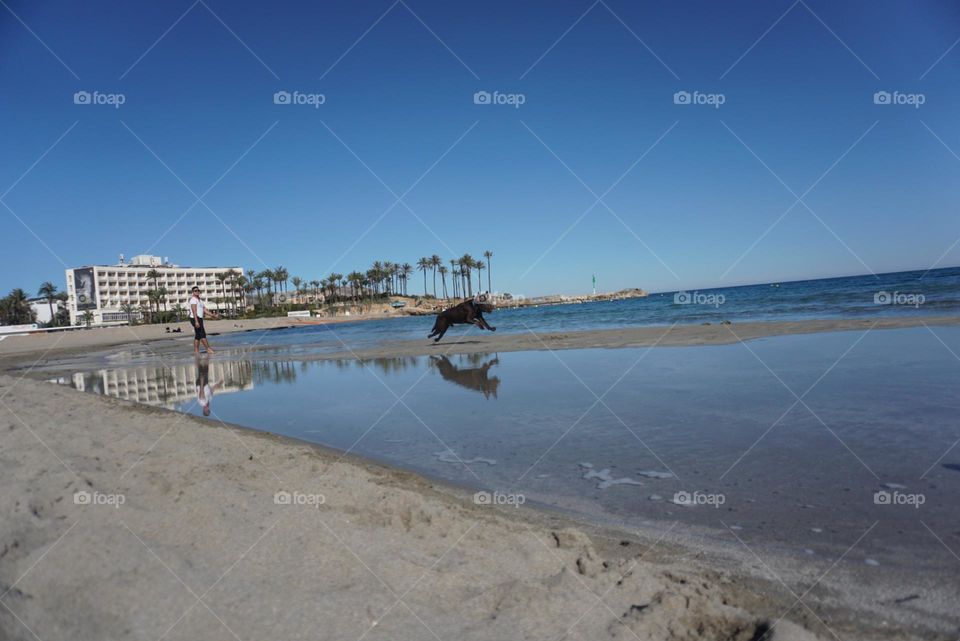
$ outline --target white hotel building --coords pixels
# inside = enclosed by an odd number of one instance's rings
[[[166,289],[165,306],[170,311],[179,306],[187,310],[191,287],[198,286],[209,309],[218,310],[229,307],[226,302],[215,302],[223,296],[223,288],[216,275],[231,270],[243,275],[242,267],[184,267],[172,264],[159,256],[141,255],[135,256],[127,263],[122,255],[117,265],[97,265],[66,269],[67,301],[71,324],[82,325],[87,311],[92,314],[92,325],[125,325],[130,320],[124,310],[124,305],[132,305],[138,311],[151,308],[148,291],[157,288]],[[146,275],[154,269],[159,275],[155,282]],[[230,287],[227,283],[227,296],[231,295]]]

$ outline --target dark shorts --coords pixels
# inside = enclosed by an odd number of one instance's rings
[[[192,320],[193,324],[195,337],[195,340],[200,340],[206,338],[206,335],[203,323],[203,318]]]

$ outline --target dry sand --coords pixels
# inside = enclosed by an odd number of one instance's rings
[[[677,529],[658,534],[593,528],[553,513],[533,509],[474,505],[467,493],[402,472],[287,439],[75,391],[34,380],[0,375],[0,639],[148,640],[360,639],[634,639],[649,640],[716,639],[754,641],[772,627],[767,639],[956,639],[955,597],[934,586],[908,587],[883,568],[810,565],[755,555],[733,542],[728,552],[684,545]],[[276,491],[324,496],[321,505],[277,505]],[[921,598],[903,600],[907,591],[921,591]],[[92,497],[90,504],[76,504],[76,496]]]

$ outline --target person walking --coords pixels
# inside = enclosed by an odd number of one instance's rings
[[[199,287],[193,286],[191,293],[191,297],[189,301],[189,316],[190,322],[194,329],[194,353],[199,355],[199,349],[201,341],[207,354],[214,352],[207,341],[204,325],[204,319],[206,312],[206,307],[201,295]],[[211,311],[210,314],[216,319],[216,314]]]

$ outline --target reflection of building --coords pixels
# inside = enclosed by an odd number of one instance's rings
[[[186,310],[191,288],[195,285],[200,287],[204,299],[210,309],[218,310],[228,307],[240,294],[229,283],[221,284],[216,275],[232,270],[239,275],[244,271],[239,267],[215,267],[193,268],[170,264],[167,260],[157,256],[139,255],[125,263],[122,255],[119,264],[111,266],[97,265],[66,270],[66,278],[70,321],[72,325],[84,324],[84,314],[89,311],[93,316],[91,325],[123,324],[129,322],[128,311],[138,319],[141,310],[153,307],[148,294],[152,290],[165,289],[166,293],[162,306],[169,311],[179,306]],[[157,275],[155,279],[148,276],[154,269]]]
[[[197,398],[197,366],[193,363],[170,367],[148,366],[119,369],[103,369],[95,372],[75,373],[68,380],[73,387],[81,391],[88,391],[130,401],[173,409],[180,403]],[[217,394],[253,389],[252,365],[249,361],[231,362],[210,361],[209,366],[210,383],[219,383]]]

